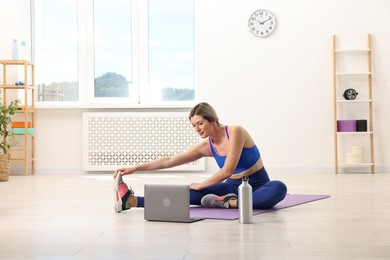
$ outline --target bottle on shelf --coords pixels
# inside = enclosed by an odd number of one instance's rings
[[[19,55],[19,59],[22,60],[29,60],[27,56],[28,56],[27,53],[27,45],[26,41],[23,40],[21,41],[20,42]]]
[[[19,53],[17,39],[15,39],[13,40],[12,49],[12,59],[14,60],[18,60],[19,56],[18,58],[18,51]]]

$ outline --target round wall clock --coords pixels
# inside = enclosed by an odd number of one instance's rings
[[[251,14],[251,15],[248,21],[248,26],[252,34],[253,34],[258,37],[265,37],[269,36],[275,31],[276,27],[276,19],[275,15],[271,12],[267,10],[263,9],[260,9]]]

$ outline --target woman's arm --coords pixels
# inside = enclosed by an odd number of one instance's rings
[[[223,167],[218,171],[212,175],[212,176],[205,180],[200,183],[194,183],[190,184],[190,188],[196,190],[200,190],[205,188],[219,183],[231,177],[233,173],[237,166],[243,147],[249,144],[245,143],[248,141],[253,142],[250,138],[248,134],[245,129],[239,126],[229,126],[229,140],[227,152],[227,156]]]
[[[249,176],[261,169],[263,167],[263,163],[261,158],[259,158],[257,162],[250,168],[239,173],[237,173],[231,176],[230,179],[241,179],[245,176]]]
[[[132,173],[140,171],[152,171],[170,168],[188,163],[199,159],[206,156],[211,156],[208,147],[208,141],[204,141],[197,144],[188,150],[180,154],[173,156],[166,157],[162,157],[152,161],[145,163],[129,167],[122,167],[117,169],[114,173],[114,179],[119,171],[124,175],[132,174]]]

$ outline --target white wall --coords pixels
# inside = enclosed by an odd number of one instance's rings
[[[30,0],[0,0],[0,35],[1,33],[0,42],[0,59],[12,59],[12,47],[13,39],[17,39],[19,44],[21,41],[25,41],[29,48],[31,48],[31,36],[30,13]]]
[[[5,60],[12,59],[12,49],[13,39],[17,39],[19,46],[21,41],[26,41],[25,55],[28,56],[31,54],[31,36],[30,13],[30,0],[0,0],[0,59]],[[11,82],[15,82],[19,80],[17,76],[17,67],[8,67],[8,71],[15,74],[8,75],[7,79]],[[17,98],[17,92],[10,91],[7,95],[9,100]],[[2,68],[1,66],[0,82],[3,82],[3,77]],[[18,71],[22,71],[21,67]],[[2,97],[0,97],[0,101],[2,101]]]
[[[390,126],[389,84],[390,74],[390,34],[388,29],[390,2],[385,0],[363,1],[344,0],[316,1],[311,0],[285,1],[254,1],[250,0],[236,1],[213,0],[215,1],[197,1],[197,39],[198,83],[201,100],[206,100],[213,104],[219,112],[223,122],[228,124],[236,123],[245,125],[253,134],[269,167],[291,170],[334,169],[332,55],[332,34],[338,35],[342,47],[367,48],[367,33],[373,34],[374,99],[375,119],[374,117],[376,166],[389,169],[390,139],[386,133]],[[248,17],[255,9],[270,9],[278,18],[278,29],[270,38],[258,39],[249,33],[247,25]]]
[[[366,35],[370,32],[373,36],[374,102],[375,155],[377,171],[390,171],[390,136],[385,134],[390,127],[390,88],[390,34],[387,26],[390,22],[390,2],[385,0],[363,0],[358,2],[351,0],[295,0],[264,1],[244,0],[239,1],[227,0],[196,0],[196,35],[197,84],[199,91],[199,101],[209,101],[217,110],[222,123],[243,125],[251,132],[260,149],[267,167],[275,171],[334,171],[333,112],[332,49],[332,34],[338,35],[342,47],[366,48]],[[36,120],[36,164],[37,172],[67,172],[82,171],[82,109],[37,109]],[[278,20],[278,28],[271,37],[263,39],[252,36],[247,26],[248,18],[253,11],[264,8],[274,12]],[[14,1],[0,0],[0,32],[7,32],[0,39],[0,58],[9,52],[3,49],[10,46],[13,30],[21,30],[17,22],[5,27],[3,13],[16,12],[15,8],[10,7]],[[215,169],[215,164],[209,163],[209,170]]]

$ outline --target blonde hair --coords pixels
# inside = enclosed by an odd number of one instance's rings
[[[196,115],[204,117],[207,121],[212,122],[216,122],[217,124],[221,124],[219,123],[219,119],[216,112],[212,106],[205,102],[201,102],[192,108],[189,115],[189,117],[190,121],[192,117]]]

